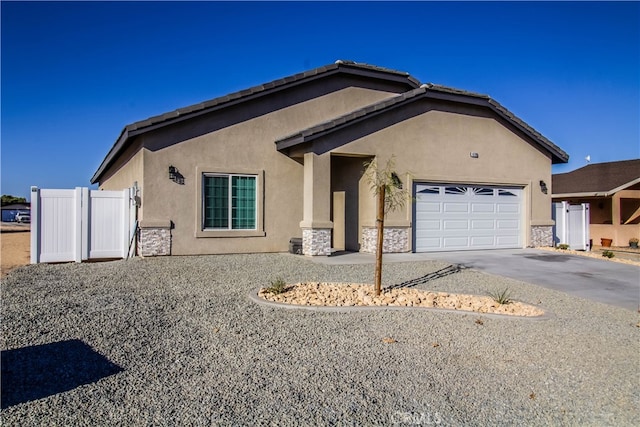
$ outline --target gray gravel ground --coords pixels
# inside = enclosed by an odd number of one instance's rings
[[[529,320],[407,309],[334,313],[273,308],[255,304],[247,296],[250,291],[279,277],[291,282],[310,280],[372,283],[373,265],[323,266],[289,254],[152,258],[99,263],[28,266],[14,271],[2,281],[2,425],[521,425],[640,425],[640,333],[638,313],[571,297],[563,293],[511,280],[467,270],[420,285],[426,289],[483,294],[509,287],[519,300],[544,306],[554,314],[547,320]],[[405,281],[447,266],[440,262],[385,264],[383,281],[387,284]],[[389,336],[398,342],[388,344],[381,340]]]

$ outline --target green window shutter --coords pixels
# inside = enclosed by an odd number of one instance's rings
[[[204,228],[229,228],[229,178],[225,176],[204,176],[204,210],[203,215],[204,221]]]
[[[256,229],[256,178],[245,176],[232,176],[232,229]]]

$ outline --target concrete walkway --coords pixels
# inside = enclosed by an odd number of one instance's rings
[[[636,311],[640,309],[640,267],[575,255],[569,255],[533,249],[515,249],[507,250],[469,251],[426,253],[384,254],[383,263],[402,262],[416,262],[426,260],[439,260],[534,284],[560,291],[579,297]],[[375,263],[375,258],[373,254],[353,253],[339,253],[328,257],[315,257],[311,259],[315,262],[338,265],[343,264]]]

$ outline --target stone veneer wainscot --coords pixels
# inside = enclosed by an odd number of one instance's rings
[[[410,228],[406,227],[385,227],[384,230],[383,253],[401,253],[409,251],[409,232]],[[376,253],[377,237],[377,229],[374,227],[364,227],[362,233],[362,243],[360,251],[367,253]]]
[[[544,247],[553,246],[553,226],[549,225],[541,225],[537,226],[531,226],[531,246],[536,247]]]
[[[137,252],[139,256],[166,256],[171,255],[171,221],[167,220],[168,221],[141,221],[139,227],[137,245]]]
[[[318,229],[304,228],[302,231],[302,251],[305,256],[327,256],[331,254],[331,229]]]

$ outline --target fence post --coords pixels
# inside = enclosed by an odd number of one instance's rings
[[[90,231],[91,233],[90,224],[90,205],[91,207],[90,190],[86,187],[81,187],[81,223],[82,247],[81,260],[89,260],[90,244],[90,238],[91,240]]]
[[[40,254],[40,234],[41,230],[40,221],[40,189],[36,186],[31,186],[31,222],[30,229],[31,227],[30,240],[30,264],[36,264],[39,262]]]
[[[591,251],[590,236],[590,213],[589,211],[590,207],[590,203],[583,203],[583,221],[584,247],[586,251]]]
[[[74,237],[74,261],[78,263],[82,262],[82,249],[83,245],[82,222],[82,187],[76,187],[74,193],[74,225],[73,225],[75,234]]]
[[[123,190],[122,191],[122,243],[122,258],[125,259],[127,258],[129,249],[130,215],[130,189],[128,188]]]

